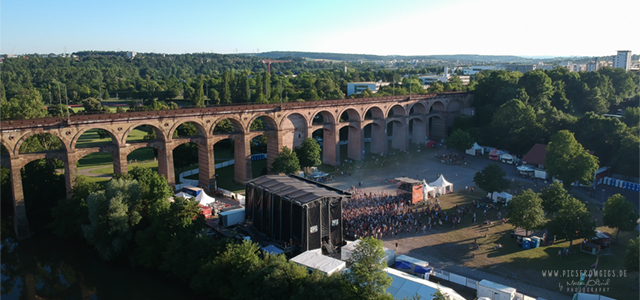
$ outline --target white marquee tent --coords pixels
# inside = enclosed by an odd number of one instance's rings
[[[435,197],[436,195],[436,189],[428,185],[424,179],[423,182],[423,200],[429,199],[428,198],[428,196]]]
[[[482,155],[484,154],[484,148],[480,146],[476,143],[475,142],[471,148],[466,150],[466,153],[470,155],[474,155],[474,156],[479,154]]]
[[[303,253],[291,259],[291,261],[308,268],[318,270],[328,275],[338,272],[346,268],[346,262],[326,256],[322,255],[321,253],[321,249],[315,249],[320,251],[310,250]]]
[[[442,195],[449,193],[453,191],[453,184],[447,181],[446,180],[443,176],[444,175],[440,175],[440,177],[435,181],[431,183],[429,183],[429,186],[433,187],[435,190],[437,194]]]

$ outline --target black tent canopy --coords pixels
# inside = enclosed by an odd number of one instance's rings
[[[342,226],[342,199],[352,196],[347,192],[295,176],[275,175],[266,175],[246,182],[246,219],[252,222],[255,228],[269,237],[287,243],[292,240],[294,245],[298,245],[303,251],[321,248],[323,237],[328,237],[334,245],[343,243]]]

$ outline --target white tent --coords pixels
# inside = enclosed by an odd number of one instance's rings
[[[291,261],[308,268],[318,270],[328,275],[338,272],[346,268],[346,262],[326,256],[322,255],[320,251],[309,250],[291,259]]]
[[[420,295],[424,299],[431,299],[433,294],[434,294],[439,290],[443,295],[447,295],[451,300],[463,300],[465,299],[451,288],[445,287],[433,282],[416,277],[395,269],[387,268],[384,270],[392,279],[392,283],[385,291],[389,293],[396,299],[410,298],[416,294]]]
[[[191,198],[194,197],[189,194],[182,192],[180,192],[176,194],[175,193],[174,197],[181,197],[187,199],[187,198]]]
[[[215,198],[211,197],[209,197],[206,193],[202,192],[195,197],[195,198],[201,205],[208,206],[211,204],[213,204],[215,202]]]
[[[474,143],[474,144],[471,148],[466,150],[466,153],[470,155],[477,155],[478,151],[482,156],[484,153],[484,148],[480,146],[476,143]]]
[[[453,191],[453,184],[447,181],[446,180],[443,176],[444,175],[440,175],[440,177],[435,181],[431,183],[429,183],[430,186],[434,188],[437,194],[442,195],[449,193]]]
[[[510,194],[505,192],[498,193],[500,192],[496,192],[492,193],[488,193],[487,197],[493,200],[494,204],[495,203],[499,201],[507,203],[510,201],[513,196],[513,195]]]
[[[427,184],[425,180],[423,180],[423,200],[429,199],[428,198],[429,194],[430,195],[433,197],[437,196],[436,195],[436,191],[435,188],[432,187]]]
[[[341,248],[341,260],[347,262],[351,257],[352,252],[355,250],[356,245],[358,245],[361,241],[362,240],[358,240],[351,242],[347,241],[347,244]],[[395,251],[387,248],[383,248],[385,255],[383,259],[387,262],[387,266],[392,266],[395,262],[396,257],[395,255]]]

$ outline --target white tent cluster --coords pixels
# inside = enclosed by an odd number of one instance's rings
[[[195,197],[190,194],[183,191],[181,191],[178,193],[174,195],[174,197],[191,198],[195,198],[196,201],[205,206],[209,206],[215,203],[215,198],[211,197],[208,196],[205,192],[198,188],[192,187],[183,187],[183,189],[187,189],[195,191],[197,194]]]

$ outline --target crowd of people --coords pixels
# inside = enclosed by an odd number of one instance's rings
[[[423,234],[439,226],[450,226],[455,229],[464,217],[473,215],[473,222],[476,218],[476,213],[472,214],[470,206],[460,206],[456,205],[453,213],[443,211],[437,198],[432,201],[427,201],[425,206],[414,210],[409,206],[409,202],[402,198],[385,193],[376,194],[363,192],[353,186],[353,195],[351,199],[343,202],[343,208],[344,232],[346,236],[355,239],[362,237],[374,237],[380,239],[384,237],[394,237],[403,233],[416,233],[421,230]],[[484,217],[486,218],[486,211]]]

